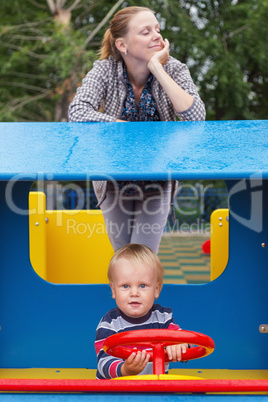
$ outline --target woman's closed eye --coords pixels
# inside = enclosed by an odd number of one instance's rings
[[[147,31],[143,31],[142,34],[143,35],[148,35],[150,33],[149,30],[145,30]],[[160,29],[157,28],[156,31],[159,35],[160,33]]]

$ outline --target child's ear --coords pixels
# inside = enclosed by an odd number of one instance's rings
[[[115,294],[114,290],[113,283],[110,283],[110,287],[112,291],[112,298],[116,299],[115,298]]]
[[[156,285],[155,292],[155,299],[157,299],[158,298],[160,294],[161,288],[160,282],[159,281]]]

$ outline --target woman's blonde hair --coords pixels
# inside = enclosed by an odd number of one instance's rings
[[[118,250],[116,251],[109,264],[108,271],[108,277],[110,284],[112,281],[112,275],[114,267],[116,263],[120,258],[124,258],[134,264],[139,266],[145,263],[146,264],[153,268],[156,272],[157,277],[157,281],[160,285],[159,291],[161,291],[163,284],[163,278],[164,270],[162,265],[157,254],[148,247],[142,244],[137,244],[131,243],[133,244],[127,244]]]
[[[117,12],[112,19],[109,27],[106,31],[103,38],[102,45],[99,52],[100,60],[108,58],[111,56],[114,60],[118,61],[121,59],[121,55],[115,45],[115,41],[119,38],[125,37],[128,32],[128,26],[129,22],[133,16],[139,13],[144,11],[148,11],[154,14],[154,11],[146,7],[132,6],[134,7],[127,7]]]

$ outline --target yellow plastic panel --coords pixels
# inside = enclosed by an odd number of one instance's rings
[[[0,379],[96,379],[96,369],[70,368],[30,368],[26,369],[0,369]]]
[[[102,213],[100,210],[46,210],[43,208],[39,213],[30,215],[30,254],[32,265],[36,272],[43,278],[54,283],[74,284],[93,283],[108,283],[107,274],[107,270],[109,262],[114,253],[107,234]],[[45,193],[30,192],[30,205],[34,212],[34,204],[39,196],[45,201]],[[36,234],[41,227],[34,224],[38,221],[44,222],[44,230],[42,231],[43,241],[42,245]]]
[[[40,192],[30,192],[29,197],[29,225],[30,259],[33,267],[37,274],[44,279],[48,278],[47,277],[46,265],[46,223],[45,219],[46,197],[44,193]]]
[[[126,376],[113,378],[113,380],[201,380],[203,379],[199,377],[180,374],[181,375],[169,374],[162,374],[158,375],[154,374],[150,374],[146,375],[140,375]]]
[[[12,378],[17,379],[96,379],[96,369],[70,368],[31,368],[29,369],[0,369],[0,379],[7,379]],[[176,376],[187,376],[188,379],[192,378],[207,379],[258,379],[268,379],[268,370],[244,370],[212,369],[171,369],[168,375],[162,375],[171,379]],[[143,375],[132,376],[139,380],[144,379],[143,377],[150,379],[159,379],[163,376],[151,375],[147,376]],[[120,377],[117,379],[127,379],[127,377]]]
[[[202,378],[194,376],[186,375],[165,374],[161,374],[160,376],[159,374],[159,380],[202,380]]]
[[[47,229],[47,280],[54,283],[108,283],[107,272],[109,262],[114,253],[107,234],[101,210],[83,210],[77,211],[61,210],[59,211],[46,211],[46,217],[48,218]]]
[[[231,380],[240,379],[268,379],[268,370],[237,370],[231,369],[233,370],[223,369],[204,369],[173,369],[169,370],[170,375],[184,375],[198,377],[201,379],[233,379]]]
[[[228,261],[229,255],[229,209],[219,209],[214,211],[211,215],[211,280],[213,280],[220,276],[226,267]]]
[[[113,380],[158,380],[159,378],[159,376],[154,374],[150,374],[148,375],[140,375],[126,376],[113,378]]]

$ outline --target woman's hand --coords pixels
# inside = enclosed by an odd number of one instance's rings
[[[166,39],[161,41],[163,48],[159,51],[154,53],[147,65],[148,68],[152,74],[157,80],[164,90],[169,98],[172,104],[174,109],[177,113],[181,113],[189,109],[192,105],[194,101],[194,97],[188,93],[179,85],[174,81],[172,77],[168,75],[163,66],[168,62],[169,58],[169,41]]]
[[[121,368],[121,372],[122,376],[125,376],[136,375],[143,371],[149,361],[150,357],[150,356],[144,349],[143,351],[133,352],[125,361]]]
[[[169,51],[170,45],[168,39],[162,40],[164,39],[161,39],[161,43],[163,47],[162,50],[159,51],[155,53],[154,54],[151,58],[148,63],[148,67],[151,72],[152,72],[153,67],[157,64],[165,65],[168,61],[169,57]]]
[[[173,345],[167,346],[166,349],[168,356],[169,360],[173,362],[181,361],[182,359],[182,353],[185,353],[187,348],[188,348],[188,344],[184,343],[186,344]]]

